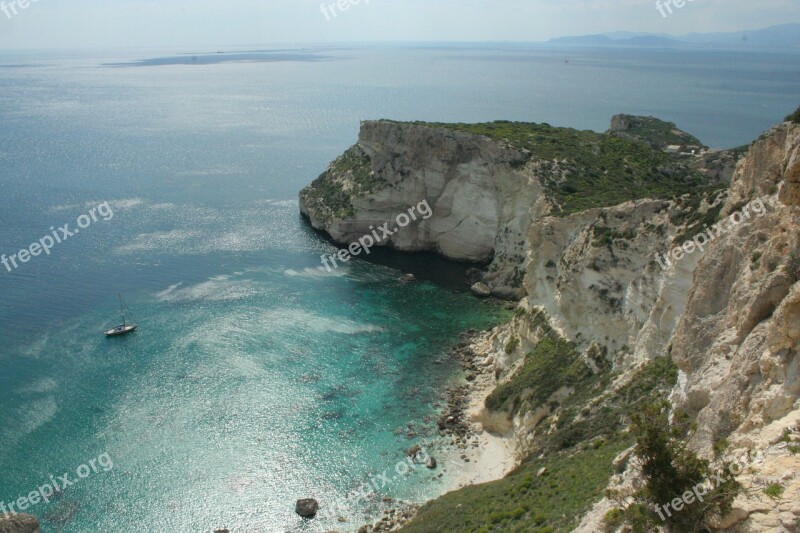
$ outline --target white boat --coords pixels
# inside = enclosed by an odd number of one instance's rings
[[[125,335],[131,333],[136,330],[138,326],[135,324],[127,324],[125,317],[125,306],[123,301],[121,295],[119,295],[120,303],[120,309],[122,320],[122,324],[104,332],[107,337],[112,337]]]

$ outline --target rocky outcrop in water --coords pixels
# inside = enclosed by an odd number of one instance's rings
[[[0,533],[40,533],[40,528],[39,521],[33,516],[25,514],[9,514],[11,515],[0,514]]]
[[[319,510],[319,504],[316,499],[307,498],[297,500],[295,510],[297,514],[305,518],[314,518]]]

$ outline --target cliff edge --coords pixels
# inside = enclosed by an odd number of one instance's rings
[[[648,405],[668,401],[670,416],[692,421],[685,445],[704,464],[721,466],[742,455],[751,458],[734,478],[742,488],[722,515],[708,518],[702,526],[730,532],[795,531],[800,527],[800,358],[800,124],[792,117],[763,135],[745,150],[711,151],[698,144],[696,153],[672,153],[667,142],[689,135],[655,119],[618,116],[607,134],[507,122],[478,125],[424,125],[387,122],[364,123],[360,140],[345,157],[359,156],[360,167],[343,168],[340,159],[301,195],[304,211],[314,225],[345,244],[367,228],[424,198],[434,207],[434,216],[389,244],[403,250],[432,250],[457,260],[492,261],[485,276],[494,293],[520,299],[514,319],[480,337],[472,347],[482,383],[493,389],[469,422],[477,429],[497,433],[515,440],[519,465],[501,480],[452,492],[423,506],[403,531],[624,531],[618,507],[630,504],[605,494],[632,494],[642,483],[643,474],[630,421]],[[716,166],[721,159],[734,164],[724,173]],[[332,194],[342,202],[332,210]],[[668,523],[650,529],[667,531]],[[473,230],[460,232],[461,223]]]
[[[432,218],[416,221],[379,243],[405,252],[432,251],[452,260],[488,264],[483,280],[496,296],[516,300],[524,296],[524,259],[530,247],[529,230],[531,222],[548,215],[562,216],[594,207],[610,206],[637,198],[668,198],[725,181],[719,174],[707,175],[693,166],[701,157],[671,154],[646,136],[661,136],[661,130],[645,131],[633,136],[612,131],[605,134],[539,124],[500,122],[485,124],[449,124],[403,123],[384,120],[362,122],[358,142],[333,162],[323,174],[300,193],[300,208],[314,228],[327,232],[337,243],[350,244],[424,200],[433,208]]]

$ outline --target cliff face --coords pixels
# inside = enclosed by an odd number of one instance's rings
[[[750,490],[739,496],[725,526],[740,523],[751,531],[796,530],[800,513],[800,457],[787,450],[785,431],[800,431],[800,278],[800,197],[797,190],[800,173],[800,126],[786,122],[760,139],[737,168],[723,215],[733,216],[752,198],[762,198],[767,212],[742,223],[710,247],[697,266],[687,305],[672,338],[672,356],[683,374],[673,396],[673,405],[695,415],[698,429],[693,438],[693,446],[709,455],[713,445],[725,439],[733,449],[754,449],[766,455],[741,481]],[[768,482],[782,485],[784,493],[777,501],[764,497],[763,488]]]
[[[326,171],[300,194],[300,209],[314,227],[328,233],[335,240],[349,245],[387,221],[392,228],[396,216],[425,200],[432,208],[432,217],[415,221],[378,244],[404,251],[432,251],[458,261],[490,263],[483,280],[496,296],[517,300],[524,296],[524,260],[529,249],[530,223],[552,213],[578,212],[585,206],[617,204],[628,198],[646,197],[648,191],[658,198],[719,182],[719,175],[707,172],[702,159],[688,161],[666,154],[662,148],[663,139],[695,139],[669,124],[652,119],[629,118],[634,125],[627,132],[612,131],[605,135],[543,125],[500,122],[486,125],[436,125],[375,121],[362,123],[358,143],[330,165]]]
[[[354,242],[386,221],[393,227],[395,217],[425,200],[432,207],[433,215],[427,220],[417,220],[380,244],[404,251],[433,251],[453,260],[491,263],[491,280],[495,294],[517,299],[521,297],[522,262],[528,247],[526,231],[530,223],[531,211],[548,210],[535,175],[536,167],[526,163],[527,157],[521,150],[497,143],[478,135],[424,126],[381,121],[363,123],[358,142],[350,151],[358,154],[358,164],[343,165],[341,157],[310,187],[301,194],[301,210],[315,228],[324,230],[341,243]],[[332,213],[330,196],[324,196],[323,189],[326,183],[351,194],[344,201],[343,213]],[[367,176],[374,184],[364,191],[361,176]]]
[[[800,520],[800,459],[795,435],[800,431],[800,270],[800,203],[798,199],[798,177],[800,173],[800,125],[787,122],[771,130],[755,142],[734,173],[730,189],[713,241],[691,262],[682,264],[685,272],[671,272],[662,278],[672,285],[670,305],[659,307],[672,310],[669,320],[650,319],[637,338],[641,346],[654,327],[658,327],[660,342],[652,343],[641,354],[670,356],[680,369],[678,381],[670,397],[673,409],[687,412],[697,424],[689,444],[702,456],[711,459],[718,453],[730,458],[749,453],[757,457],[737,478],[743,487],[730,512],[717,526],[725,531],[796,531]],[[612,505],[604,499],[586,517],[579,531],[596,531],[602,527],[602,516]],[[624,487],[638,475],[634,468],[612,479],[612,488]],[[781,488],[782,495],[769,497],[764,492],[769,484]],[[663,287],[656,300],[668,299]]]
[[[531,246],[526,269],[527,305],[545,310],[554,326],[585,350],[594,344],[618,367],[627,368],[650,359],[663,350],[685,305],[692,274],[698,258],[690,256],[666,269],[662,268],[655,254],[665,252],[685,224],[678,225],[676,219],[693,207],[670,201],[642,200],[610,208],[585,211],[564,218],[544,217],[535,221],[528,232]],[[706,201],[696,207],[705,212],[714,209]]]
[[[314,225],[344,242],[357,238],[366,228],[427,198],[435,214],[391,243],[404,250],[433,250],[459,260],[495,260],[487,277],[499,294],[523,296],[517,318],[487,334],[485,362],[498,390],[474,422],[493,432],[514,432],[520,453],[546,458],[552,442],[574,442],[576,434],[606,441],[611,437],[596,428],[620,422],[615,397],[637,400],[628,389],[649,378],[648,363],[657,359],[673,361],[678,369],[677,383],[669,396],[674,410],[687,412],[698,424],[689,444],[702,456],[713,460],[719,451],[733,455],[755,451],[759,457],[737,478],[746,490],[735,500],[733,511],[717,526],[732,531],[794,531],[800,523],[800,447],[792,432],[800,432],[800,174],[800,125],[789,121],[764,134],[723,178],[704,164],[723,160],[730,168],[737,157],[732,152],[701,155],[692,161],[711,182],[730,177],[730,189],[715,192],[697,191],[671,199],[641,199],[556,215],[560,208],[549,184],[566,180],[568,158],[547,166],[524,150],[483,137],[449,129],[381,122],[365,123],[357,148],[363,151],[371,172],[384,180],[369,193],[354,195],[348,217],[327,217],[324,205],[314,194],[304,194],[303,209]],[[654,122],[615,118],[615,136],[651,135],[657,145],[682,134]],[[639,474],[622,455],[615,462],[611,488],[629,485]],[[603,516],[613,503],[603,499],[584,518],[580,531],[603,531]],[[350,191],[358,188],[349,172],[336,171],[334,164],[324,176]],[[563,376],[544,375],[548,358],[555,354],[571,370]],[[767,497],[763,491],[770,483],[782,486],[782,495]],[[555,349],[542,350],[543,338]],[[647,393],[662,394],[654,384]]]
[[[796,359],[800,328],[800,206],[797,178],[800,174],[800,127],[786,123],[755,143],[748,156],[739,166],[734,176],[730,196],[721,215],[733,218],[754,197],[764,202],[765,214],[744,221],[720,237],[702,257],[696,269],[686,308],[676,328],[672,343],[672,357],[687,376],[676,393],[676,403],[698,417],[702,431],[696,434],[697,444],[707,447],[734,430],[742,434],[761,429],[799,407],[800,384]]]
[[[588,210],[565,217],[542,216],[532,221],[529,231],[530,250],[526,260],[524,308],[545,311],[547,320],[562,336],[575,342],[587,367],[603,375],[599,354],[621,374],[608,388],[585,404],[585,412],[628,382],[641,380],[637,373],[649,361],[662,356],[673,360],[679,370],[677,383],[669,396],[674,410],[688,413],[697,425],[689,445],[703,457],[714,460],[719,452],[730,459],[749,453],[757,457],[737,478],[743,488],[730,513],[716,525],[727,532],[796,531],[800,521],[800,458],[796,436],[800,429],[800,188],[800,125],[786,122],[762,136],[737,165],[729,191],[698,199],[686,198],[675,201],[638,200],[609,208]],[[517,411],[510,420],[520,452],[542,456],[534,446],[543,434],[553,434],[570,408],[568,398],[578,395],[579,384]],[[522,359],[541,341],[541,333],[526,320],[517,319],[491,333],[497,349],[490,356],[499,389],[519,378]],[[610,488],[626,490],[640,476],[635,463],[622,454],[616,460]],[[605,530],[604,515],[616,505],[605,498],[590,510],[577,530],[586,533]],[[667,264],[663,253],[686,242],[701,242],[703,247]],[[501,414],[487,409],[478,420],[490,431],[506,430]],[[781,487],[780,496],[764,494],[768,486]],[[501,348],[513,338],[517,348],[510,353]]]
[[[697,416],[701,429],[695,436],[696,445],[708,451],[713,442],[735,431],[758,429],[798,408],[800,393],[796,360],[800,322],[798,302],[800,257],[800,126],[787,122],[762,137],[738,165],[727,199],[721,197],[690,206],[679,202],[641,200],[606,209],[590,210],[563,218],[541,217],[532,223],[528,234],[531,247],[526,263],[526,305],[543,309],[563,335],[587,349],[592,343],[602,346],[614,364],[624,369],[661,355],[670,355],[682,372],[681,384],[675,394],[675,405]],[[697,231],[710,235],[704,251],[697,250],[664,268],[663,251],[695,238]],[[688,225],[695,230],[676,236],[688,226],[675,224],[693,211],[711,213],[724,203],[712,237],[708,225]]]

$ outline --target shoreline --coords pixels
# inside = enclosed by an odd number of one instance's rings
[[[397,531],[413,520],[419,508],[443,495],[471,485],[476,485],[502,479],[519,464],[516,457],[516,447],[513,433],[503,436],[488,431],[481,422],[485,400],[498,384],[491,369],[494,354],[489,337],[492,330],[481,331],[467,330],[461,334],[457,343],[447,353],[448,357],[459,360],[467,375],[446,390],[446,405],[441,409],[438,421],[439,432],[436,438],[438,443],[430,448],[440,454],[439,461],[448,463],[438,465],[439,472],[445,471],[445,490],[438,496],[417,504],[407,504],[386,510],[384,518],[359,528],[358,533],[371,533]]]
[[[459,343],[458,348],[462,363],[467,373],[466,383],[452,388],[448,393],[457,403],[456,411],[451,410],[443,416],[449,417],[456,415],[460,426],[466,429],[466,437],[462,437],[462,443],[469,441],[468,445],[460,447],[462,452],[458,466],[459,471],[447,493],[467,486],[485,483],[503,478],[519,464],[516,458],[516,445],[512,430],[505,435],[499,435],[488,430],[482,422],[485,409],[485,400],[497,387],[498,383],[491,369],[494,358],[494,352],[490,339],[491,330],[483,332],[470,332],[466,334],[467,345]]]

